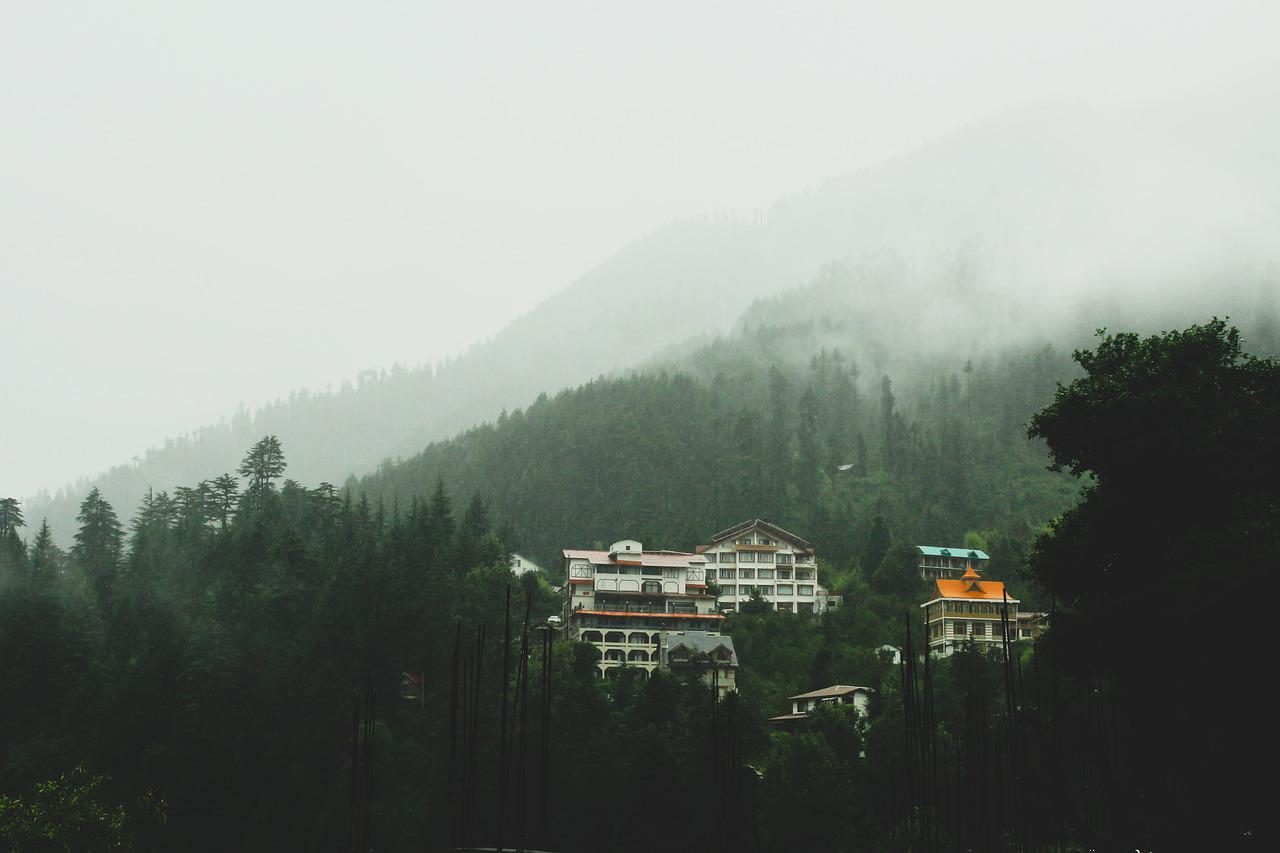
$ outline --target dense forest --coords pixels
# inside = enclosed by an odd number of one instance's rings
[[[702,350],[695,371],[601,380],[538,402],[343,488],[288,480],[286,449],[274,435],[260,439],[232,472],[168,492],[150,492],[128,525],[96,490],[81,503],[72,548],[64,550],[10,498],[0,509],[0,843],[11,849],[340,849],[348,845],[353,695],[367,670],[377,691],[369,823],[372,848],[393,851],[523,839],[549,850],[644,850],[665,844],[726,849],[1043,849],[1059,843],[1169,848],[1194,837],[1221,849],[1257,826],[1256,796],[1228,773],[1259,727],[1259,624],[1242,624],[1236,651],[1196,642],[1160,645],[1164,613],[1231,609],[1278,554],[1274,445],[1280,410],[1280,366],[1243,356],[1238,334],[1218,322],[1152,338],[1112,334],[1075,360],[1041,349],[958,365],[904,390],[833,349],[805,357],[786,343],[818,334],[814,327],[762,326]],[[590,646],[538,645],[521,637],[560,606],[546,578],[511,576],[506,555],[517,547],[555,566],[554,549],[633,535],[652,547],[689,547],[730,522],[764,515],[818,543],[825,580],[845,595],[845,607],[818,619],[748,607],[728,623],[744,668],[732,708],[714,705],[703,687],[667,676],[599,682]],[[911,634],[923,596],[911,541],[982,544],[993,554],[988,576],[1008,579],[1022,598],[1054,609],[1054,629],[1037,647],[929,661]],[[764,724],[789,694],[829,683],[865,684],[877,690],[869,721],[832,707],[786,734]],[[1174,686],[1187,671],[1238,700],[1235,724],[1220,727]],[[459,754],[453,674],[459,653],[471,667],[470,736]],[[414,702],[397,698],[401,671],[422,672],[426,689]],[[900,667],[879,650],[885,643],[909,651]],[[666,808],[627,812],[652,792]],[[496,736],[512,688],[507,737]],[[495,800],[509,809],[495,825]]]

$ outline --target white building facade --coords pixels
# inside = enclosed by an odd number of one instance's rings
[[[762,519],[754,519],[727,529],[713,536],[709,544],[697,547],[696,552],[706,558],[707,580],[717,583],[720,591],[718,606],[722,611],[737,611],[757,592],[779,612],[822,613],[839,606],[841,598],[819,585],[815,551],[809,542]]]
[[[602,677],[615,677],[623,667],[637,668],[647,675],[660,665],[659,645],[664,631],[718,632],[725,619],[717,610],[715,598],[707,593],[706,560],[702,555],[670,551],[645,551],[638,540],[620,540],[605,551],[564,549],[565,574],[563,618],[567,640],[592,643],[602,654],[597,666]]]
[[[769,722],[778,726],[804,719],[820,705],[826,703],[852,705],[859,717],[866,719],[869,713],[870,695],[874,691],[871,687],[844,685],[833,686],[788,697],[792,705],[791,713],[769,718]]]

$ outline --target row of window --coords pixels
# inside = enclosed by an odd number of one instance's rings
[[[966,558],[931,556],[922,556],[920,566],[924,567],[947,568],[955,568],[964,569],[968,567],[970,561]]]
[[[718,554],[712,553],[707,554],[708,562],[731,563],[774,563],[790,565],[793,561],[793,555],[788,553],[758,552],[743,551],[741,552],[722,552]],[[810,562],[811,558],[806,555],[795,555],[795,562]]]
[[[776,602],[776,609],[778,612],[795,613],[808,613],[810,614],[815,612],[815,604],[812,602]],[[738,610],[738,605],[732,602],[726,602],[721,605],[721,610]]]
[[[736,578],[749,579],[767,579],[792,580],[792,569],[760,569],[741,567],[736,569],[724,568],[717,570],[708,570],[707,579],[713,581],[718,579],[725,580],[731,580]],[[812,570],[795,570],[795,580],[812,580]]]
[[[815,588],[813,584],[802,584],[798,586],[791,584],[764,585],[742,584],[726,584],[721,586],[721,595],[733,595],[737,594],[749,596],[756,592],[766,596],[775,595],[788,595],[798,594],[802,596],[813,596]]]
[[[758,535],[753,537],[749,535],[744,537],[737,539],[734,544],[741,545],[750,545],[757,544],[759,545],[774,546],[779,543],[763,535]]]

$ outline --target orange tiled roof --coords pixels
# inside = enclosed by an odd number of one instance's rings
[[[974,581],[959,579],[939,579],[935,581],[939,597],[946,598],[1002,601],[1006,593],[1004,583],[1000,581],[976,581],[977,590],[971,590]],[[1010,595],[1008,599],[1012,603],[1017,603],[1017,600]]]

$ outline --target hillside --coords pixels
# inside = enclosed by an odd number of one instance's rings
[[[852,271],[852,279],[811,285],[804,310],[813,319],[834,305],[841,314],[857,313],[869,324],[911,328],[912,339],[883,338],[859,363],[868,374],[884,372],[897,359],[918,360],[923,342],[947,340],[947,357],[1002,346],[1073,345],[1096,326],[1121,322],[1159,286],[1159,311],[1135,317],[1135,325],[1152,328],[1211,313],[1274,315],[1274,249],[1270,237],[1280,216],[1261,152],[1241,144],[1229,125],[1214,125],[1195,104],[1141,112],[1052,103],[1012,112],[956,131],[882,165],[798,194],[752,220],[693,219],[666,226],[639,240],[467,353],[435,367],[370,371],[334,392],[302,393],[150,449],[135,461],[27,503],[30,518],[48,517],[58,537],[66,542],[80,498],[93,484],[125,511],[149,488],[164,490],[232,470],[245,444],[266,433],[277,434],[291,450],[292,470],[301,481],[339,481],[532,401],[535,397],[696,345],[740,322],[752,327],[771,322],[771,296],[806,281],[833,261]],[[1180,203],[1190,194],[1219,202],[1213,207]],[[1271,320],[1270,342],[1254,349],[1274,352],[1275,326]]]

